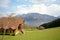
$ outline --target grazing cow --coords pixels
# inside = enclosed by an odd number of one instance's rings
[[[45,29],[45,27],[41,26],[39,26],[40,31],[41,30]]]
[[[2,33],[3,35],[5,29],[5,34],[14,34],[14,35],[20,32],[23,34],[24,33],[23,30],[24,19],[23,18],[19,18],[13,17],[9,18],[3,17],[4,18],[0,18],[0,33]]]

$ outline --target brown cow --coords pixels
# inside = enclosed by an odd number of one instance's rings
[[[18,32],[24,33],[22,29],[23,29],[24,19],[23,18],[19,18],[13,17],[9,18],[3,17],[4,18],[0,18],[0,32],[3,33],[5,29],[6,34],[15,34],[20,33]]]

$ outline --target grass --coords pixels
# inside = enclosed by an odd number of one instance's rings
[[[5,35],[5,36],[4,40],[60,40],[60,27],[56,27],[58,28],[53,28],[42,30],[38,30],[26,31],[28,30],[24,31],[27,33],[23,34],[19,33],[18,35],[14,36],[9,35]],[[2,40],[2,35],[0,35],[0,40]]]

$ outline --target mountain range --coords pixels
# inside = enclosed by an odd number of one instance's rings
[[[25,19],[25,24],[32,26],[38,26],[44,23],[46,23],[54,20],[58,18],[56,17],[45,14],[35,13],[27,13],[29,14],[17,15],[15,16],[17,17],[21,17]]]

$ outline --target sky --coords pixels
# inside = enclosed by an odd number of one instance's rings
[[[60,0],[0,0],[0,17],[5,16],[7,16],[13,13],[15,14],[13,15],[16,15],[21,14],[19,15],[30,13],[34,13],[47,14],[53,16],[60,16]]]

